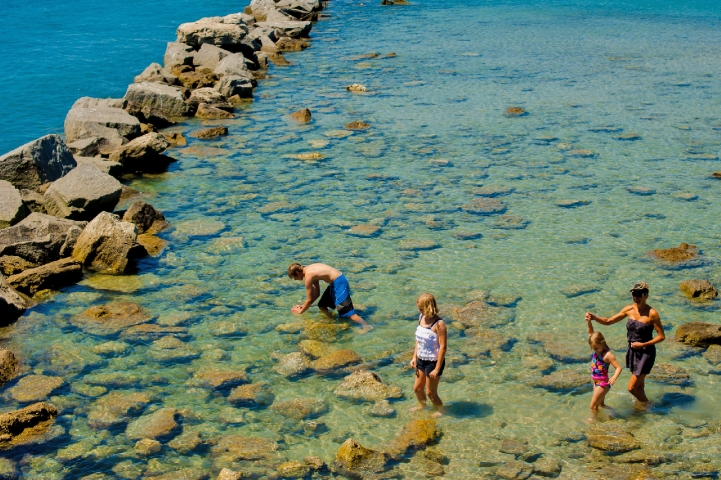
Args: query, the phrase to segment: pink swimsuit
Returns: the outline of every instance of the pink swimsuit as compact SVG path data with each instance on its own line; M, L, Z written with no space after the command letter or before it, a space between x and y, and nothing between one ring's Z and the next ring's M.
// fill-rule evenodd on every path
M591 375L595 386L606 387L610 387L608 371L608 364L602 359L609 350L605 350L600 356L595 351L592 355L591 360Z

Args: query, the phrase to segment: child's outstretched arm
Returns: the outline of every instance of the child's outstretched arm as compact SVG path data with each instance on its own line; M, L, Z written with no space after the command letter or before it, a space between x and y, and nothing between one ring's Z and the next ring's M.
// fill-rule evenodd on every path
M610 379L608 384L613 385L620 375L622 371L622 368L618 362L614 354L609 350L604 357L604 361L611 364L614 368L614 375Z
M587 317L586 319L588 331L588 334L589 336L593 334L594 333L594 329L592 324L592 320Z

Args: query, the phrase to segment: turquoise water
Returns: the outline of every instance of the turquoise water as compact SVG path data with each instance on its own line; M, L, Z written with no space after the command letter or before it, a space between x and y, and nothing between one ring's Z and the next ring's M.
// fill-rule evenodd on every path
M583 316L587 309L608 317L630 302L628 288L639 279L651 284L650 304L658 310L668 332L656 362L685 368L693 379L688 387L648 380L647 391L655 405L645 414L634 410L625 372L606 400L614 408L597 419L631 429L647 451L670 450L677 461L651 468L655 475L670 477L710 461L718 470L718 436L711 427L719 422L718 369L699 354L671 342L675 328L685 321L718 321L718 304L692 305L678 291L680 281L701 277L719 285L718 180L711 179L720 154L718 9L711 3L590 6L584 2L525 5L519 2L421 2L404 8L336 2L328 6L331 17L314 26L312 49L287 55L293 66L273 69L256 91L255 101L230 122L190 122L172 128L185 133L220 123L229 126L230 136L214 141L193 140L169 153L179 161L165 174L127 180L164 214L174 228L160 235L170 243L160 257L143 261L136 276L106 279L97 275L51 297L1 333L6 343L25 360L28 371L62 376L67 383L50 398L63 411L57 423L67 432L42 448L11 453L28 478L76 478L95 472L131 479L192 466L207 471L227 466L267 474L278 461L225 465L204 446L183 454L166 445L151 458L137 456L122 424L108 430L89 427L87 415L106 391L147 392L154 398L145 411L171 406L183 411L183 431L199 431L209 442L227 435L254 436L276 440L282 460L316 455L331 463L340 442L351 436L369 448L382 448L413 417L412 372L406 367L416 321L415 298L425 290L435 294L450 325L449 364L438 391L451 411L438 422L445 434L438 446L451 460L444 468L446 478L474 478L495 470L478 464L512 459L498 451L503 439L517 439L563 464L562 478L613 478L601 469L610 463L578 440L588 433L590 394L556 394L528 385L544 372L569 369L586 373L588 364L556 361L532 338L545 333L582 358L588 352ZM354 349L387 384L403 387L405 398L391 402L398 416L388 419L368 416L370 405L347 402L332 393L343 377L308 374L290 380L276 373L276 357L295 352L308 327L321 320L314 308L300 320L288 311L304 297L300 284L288 280L284 272L291 261L331 263L348 275L357 309L376 329L367 336L350 327L330 347ZM162 362L161 346L150 338L94 336L75 327L71 320L89 307L117 300L133 301L148 311L158 324L179 323L184 346L172 352L183 360ZM297 398L323 400L329 411L312 419L318 428L269 409L234 408L221 392L199 386L194 374L213 368L245 371L251 383L269 382L277 403ZM133 68L105 75L107 90L57 93L72 102L78 95L119 96L132 76L150 61L159 61L175 24L195 17L233 11L219 4L174 12L163 28L127 13L121 21L158 40L143 42ZM683 242L699 246L701 259L679 267L658 263L648 252ZM490 328L463 331L453 309L481 299L489 303ZM17 121L51 130L60 128L65 106L53 105L56 120L37 112ZM622 324L601 329L621 361L626 341ZM498 200L500 212L481 216L462 209L476 199ZM403 478L424 478L427 466L417 458L395 468ZM283 116L305 106L313 112L313 122L300 127ZM351 227L370 224L380 228L370 237L354 235ZM348 135L342 126L357 119L372 126ZM97 345L118 340L117 353L95 353ZM627 478L634 468L614 461L617 478ZM502 115L508 107L522 107L529 115L513 118ZM293 156L314 151L324 159L309 163ZM365 95L345 91L352 82L367 86ZM68 75L61 84L73 85L77 75ZM382 54L376 58L354 58L370 52ZM3 410L22 406L8 399ZM635 140L617 139L633 132Z

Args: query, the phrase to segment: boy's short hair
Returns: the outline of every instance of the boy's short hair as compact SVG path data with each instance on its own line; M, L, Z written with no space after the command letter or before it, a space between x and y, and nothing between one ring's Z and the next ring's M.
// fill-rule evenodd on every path
M288 271L287 272L289 277L293 279L296 275L302 273L303 269L302 265L296 262L294 262L288 267Z

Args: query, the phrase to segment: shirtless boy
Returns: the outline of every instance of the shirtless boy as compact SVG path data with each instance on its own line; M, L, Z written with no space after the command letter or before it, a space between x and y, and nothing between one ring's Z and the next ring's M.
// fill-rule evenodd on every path
M292 263L288 269L288 276L292 279L304 282L308 297L303 305L295 305L290 311L295 314L301 314L307 311L320 295L320 288L319 281L321 280L329 284L323 293L318 304L319 309L330 318L335 317L328 309L337 309L340 316L347 318L362 325L365 332L370 331L373 327L366 323L355 311L351 300L349 284L345 276L338 270L328 265L317 263L306 266L296 263Z

